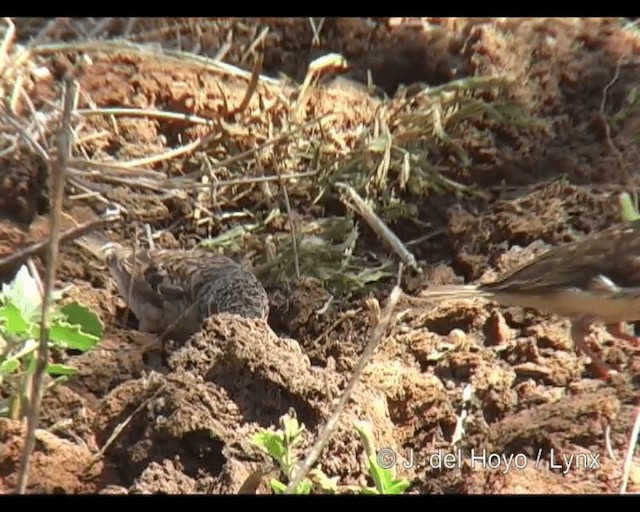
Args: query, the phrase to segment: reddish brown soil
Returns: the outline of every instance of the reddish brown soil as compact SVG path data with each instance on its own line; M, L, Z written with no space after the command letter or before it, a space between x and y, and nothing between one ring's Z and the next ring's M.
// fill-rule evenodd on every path
M407 271L402 288L413 294L429 285L486 279L547 248L598 231L617 219L616 193L633 190L640 164L638 109L628 105L640 82L638 38L618 20L430 20L440 29L426 32L407 20L326 19L318 47L307 18L294 20L244 20L225 61L250 69L241 57L243 45L263 26L271 27L264 44L264 72L274 77L283 72L301 84L311 59L335 50L350 60L349 79L362 79L370 68L374 83L391 96L400 84L425 83L434 86L461 77L512 73L517 79L511 97L528 105L530 115L544 121L544 129L517 130L493 125L470 125L468 137L461 141L472 162L467 171L451 165L446 176L484 191L487 197L447 192L404 195L415 207L417 222L391 226L406 242L433 231L435 235L410 247L424 271L420 276ZM383 304L394 280L382 280L362 293L334 298L318 276L304 275L298 282L265 281L273 304L269 325L226 315L215 316L182 347L168 341L162 353L140 351L153 338L138 331L101 263L70 245L64 247L57 285L70 287L67 300L77 300L99 312L107 332L96 351L67 357L80 370L76 378L46 394L29 480L28 492L98 493L234 493L266 459L248 440L258 428L278 426L278 419L292 407L307 429L304 450L324 424L367 341L373 316L367 301L374 296ZM400 304L391 329L385 334L319 462L327 475L339 477L342 485L369 484L362 446L352 425L357 418L372 421L376 445L413 455L414 467L397 469L416 493L617 493L634 414L640 370L639 350L596 330L599 355L620 374L612 383L599 382L583 356L576 354L567 333L568 321L551 315L477 301L454 301L427 309ZM59 53L44 55L38 63L52 74L24 85L36 110L60 97L60 77L72 66L82 89L78 108L125 106L214 115L242 101L245 88L230 78L221 83L187 66L104 52L84 59ZM22 148L0 158L0 258L45 236L48 207L47 170L36 156ZM165 119L119 118L117 131L108 116L90 116L82 123L104 134L83 144L91 158L125 160L159 154L208 133L204 127ZM145 193L112 184L109 197L125 206L136 221L166 231L156 244L166 247L191 247L199 238L233 228L232 220L199 225L192 221L193 197ZM367 120L381 100L355 89L348 95L330 92L328 102L309 100L310 117L333 111L345 132ZM0 492L11 492L16 485L24 429L19 422L0 421ZM273 201L263 188L222 193L218 211L246 209L266 217ZM292 203L307 218L336 215L338 205L293 194ZM183 48L198 40L203 54L214 55L226 31L183 35ZM176 158L153 167L175 177L195 170L193 160ZM597 456L599 467L561 469L563 455ZM361 253L386 253L374 233L361 226ZM280 93L265 91L262 105L251 101L253 121L262 126L272 122L259 110ZM464 460L448 469L438 465L434 454L459 453ZM455 446L450 445L463 405L468 412L464 434ZM25 37L47 20L21 20L17 36ZM501 462L490 468L468 457L471 449ZM628 491L640 491L640 470L635 456ZM260 155L262 170L280 163L277 150ZM109 233L122 240L132 237L134 222ZM461 393L468 383L474 388L473 399L464 406ZM113 35L122 35L124 21L114 20L108 27ZM56 37L63 41L75 33L59 25ZM287 222L275 220L270 230L288 232ZM81 218L77 202L68 200L67 211ZM7 279L15 269L0 269L0 278ZM524 465L507 469L508 457ZM615 459L606 450L607 429ZM268 493L266 476L257 489ZM252 147L244 138L237 151Z

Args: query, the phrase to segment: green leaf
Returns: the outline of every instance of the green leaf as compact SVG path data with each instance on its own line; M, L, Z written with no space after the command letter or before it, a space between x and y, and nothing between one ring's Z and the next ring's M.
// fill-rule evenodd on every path
M276 479L271 479L270 482L270 486L274 492L278 494L282 494L286 488L286 485Z
M0 307L0 322L8 334L19 336L27 334L29 329L29 325L25 319L20 309L8 300L5 306Z
M51 341L63 347L83 351L91 350L99 341L98 337L81 331L79 325L70 325L65 322L61 322L51 326L49 333L49 337Z
M378 463L373 441L373 434L370 422L360 421L355 421L354 426L357 432L360 436L367 456L370 473L375 485L375 489L363 489L362 492L369 494L400 494L409 487L410 482L403 479L396 480L394 472L390 469L381 467Z
M339 477L333 477L329 478L322 470L318 468L313 468L308 474L310 480L324 491L332 493L337 493L338 489L338 485Z
M13 281L9 284L3 284L2 289L2 296L5 302L13 303L20 311L24 319L28 321L33 319L41 306L41 298L37 283L31 276L25 264L18 271Z
M303 427L301 427L296 417L285 415L281 418L284 433L285 437L293 439L302 431Z
M46 372L50 375L64 375L68 376L73 375L77 373L77 369L74 367L62 364L58 364L52 363L53 364L48 364L46 368Z
M374 446L372 428L370 422L359 420L353 421L353 425L360 437L367 456L370 461L371 457L375 457L376 453Z
M281 417L281 423L284 436L284 445L290 447L294 447L303 441L301 434L304 431L305 427L299 423L296 417L286 414Z
M294 491L294 494L310 494L313 486L312 482L308 479L305 478L302 482L300 482ZM287 485L280 481L275 479L271 479L270 484L273 491L278 494L283 494L287 486Z
M394 481L387 490L386 494L402 494L410 486L410 482L403 479Z
M76 302L65 305L59 310L66 318L67 322L71 325L78 325L83 332L99 338L103 335L103 326L97 314Z
M305 478L296 488L295 490L295 494L310 494L313 485L311 481L310 480Z
M391 482L393 477L390 470L380 467L376 460L375 456L369 456L369 470L374 481L376 487L381 494L385 494L389 483Z
M386 495L397 494L401 494L410 486L410 482L404 479L395 479L393 473L390 469L382 468L379 465L375 457L369 457L369 469L374 482L377 493Z
M273 458L281 464L286 451L281 435L267 430L262 431L257 433L252 437L252 441L266 451Z
M9 374L15 372L19 368L20 364L19 359L12 357L5 360L0 363L0 373Z
M623 221L632 221L637 220L640 216L634 205L630 195L626 192L624 192L619 195L618 199L619 203L620 216Z

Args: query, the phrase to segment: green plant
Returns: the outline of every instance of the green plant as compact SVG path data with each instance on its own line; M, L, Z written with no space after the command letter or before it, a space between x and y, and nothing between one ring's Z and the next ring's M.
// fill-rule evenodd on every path
M31 381L35 370L37 350L40 336L42 307L42 298L36 281L29 273L27 266L22 266L11 283L3 285L0 294L0 391L5 399L0 401L0 417L20 418L24 415L30 399ZM58 307L55 303L61 296L61 292L55 291L54 296L54 305L51 312L48 341L50 350L76 349L83 352L91 349L98 343L102 334L102 325L96 314L75 302ZM74 374L77 370L69 365L48 362L46 369L47 374L54 378L52 385Z
M382 468L378 462L378 453L374 446L373 439L373 434L369 422L360 421L355 424L356 430L359 434L364 447L367 458L369 471L374 483L374 487L365 487L360 489L360 492L367 494L401 494L410 486L410 482L405 479L397 479L393 468Z
M634 202L629 193L623 192L618 196L619 204L620 216L623 221L634 221L639 219L640 215L637 209L637 195Z
M293 414L289 413L280 418L280 429L276 430L268 429L262 429L251 437L251 441L267 453L277 462L282 473L289 482L292 478L298 462L298 453L296 449L302 442L302 434L305 428L303 424L300 424ZM295 489L294 494L309 494L315 487L322 492L333 493L337 492L337 477L331 479L318 468L309 473L309 477L304 479ZM284 492L287 484L273 477L270 481L270 486L274 493L280 494Z
M377 461L370 424L364 422L357 422L355 427L363 443L368 462L368 468L374 483L374 487L338 486L338 477L328 477L319 467L310 471L307 478L304 478L294 491L295 494L309 494L313 491L333 494L341 491L369 494L401 494L409 487L410 481L403 479L396 479L394 472L390 469L382 468ZM271 429L262 429L252 436L251 440L277 462L282 473L287 481L291 481L299 459L298 448L302 441L302 434L305 428L294 416L291 412L279 418L281 428L275 431ZM273 478L269 482L273 492L279 494L283 493L287 486L286 482Z

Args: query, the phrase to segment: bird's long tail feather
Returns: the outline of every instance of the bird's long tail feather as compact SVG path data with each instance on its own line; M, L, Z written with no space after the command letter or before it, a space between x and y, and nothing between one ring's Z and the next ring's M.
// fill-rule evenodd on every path
M422 291L419 295L420 298L426 300L440 301L450 299L461 299L486 296L489 294L473 285L444 285L430 288Z

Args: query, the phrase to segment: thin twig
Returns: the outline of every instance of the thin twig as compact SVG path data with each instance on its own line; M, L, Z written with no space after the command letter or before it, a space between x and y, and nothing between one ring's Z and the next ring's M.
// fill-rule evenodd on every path
M255 52L256 48L261 44L266 37L269 32L269 27L265 26L258 35L247 48L247 50L242 54L241 58L241 62L244 62L251 54Z
M284 176L280 175L275 175L259 176L248 178L241 178L225 180L215 180L215 182L205 183L200 183L194 182L185 184L183 178L175 178L168 181L166 185L173 188L188 189L197 189L199 188L216 189L229 186L257 184L283 180L287 181L317 176L317 171L309 171L307 172L297 173Z
M405 242L404 245L406 247L417 245L436 237L441 235L445 233L445 229L437 229L433 231L415 239Z
M105 198L100 192L92 190L85 186L77 180L69 178L67 180L70 185L74 188L76 188L82 192L74 194L70 194L67 196L70 201L78 200L95 199L105 204L109 204L111 202ZM127 212L123 210L125 213Z
M146 178L158 181L166 180L166 173L156 171L149 169L136 167L131 165L131 161L127 162L102 162L81 158L74 158L69 161L70 169L76 174L82 173L91 176L90 171L100 171L100 173L109 173L113 175L120 175L133 176Z
M617 460L616 456L613 450L611 439L611 425L608 421L604 428L605 445L605 449L607 454L613 461Z
M101 107L103 108L85 109L78 109L78 114L86 117L102 115L111 116L143 117L150 118L166 119L182 121L200 125L213 126L215 121L189 113L185 113L165 111L154 109L149 109L125 107Z
M44 286L41 279L36 267L35 263L32 258L28 258L26 264L30 274L32 278L35 282L37 286L39 294L41 301L45 294Z
M30 43L35 45L38 44L47 37L50 32L60 23L61 19L59 18L55 18L47 23L36 35Z
M611 152L617 156L619 160L623 157L620 151L615 145L611 136L611 130L605 114L605 108L609 89L616 83L619 77L621 67L622 57L621 55L617 60L613 78L605 85L602 91L602 98L599 112L605 129L606 140ZM629 176L626 168L622 166L626 183L629 184Z
M298 126L267 140L261 144L255 146L249 149L217 162L209 168L193 172L175 180L188 181L192 181L201 176L206 172L210 172L216 169L228 167L232 164L246 159L254 154L258 153L270 146L274 146L291 138L295 135L307 128L317 124L321 126L321 121L335 118L334 114L327 113L319 116ZM204 146L204 138L201 141Z
M279 184L284 198L286 211L291 232L292 247L294 258L294 265L296 276L299 279L301 275L300 272L299 257L297 239L297 232L293 216L286 185L281 175L280 171L276 166L276 172L279 180Z
M365 220L375 233L387 243L401 259L403 263L413 268L417 272L421 274L422 270L418 265L414 256L405 246L399 238L382 221L373 210L360 196L351 186L343 183L336 183L336 187L345 192L353 203L344 202L349 206L356 210Z
M95 187L94 183L99 181L103 184L109 184L124 185L130 188L134 187L143 190L149 190L161 194L165 197L174 197L178 196L178 192L167 190L166 182L158 180L145 178L132 178L110 175L104 172L92 171L79 171L70 167L68 169L68 181L75 178L74 181L81 180L84 184L85 188Z
M157 63L173 63L182 67L198 67L203 70L226 74L249 80L251 79L251 73L236 66L202 56L183 51L164 48L160 52L149 46L121 40L103 41L93 41L59 42L34 45L28 48L29 52L35 55L43 55L72 52L85 53L109 53L126 54L140 56L152 56ZM266 76L260 75L260 81L271 85L280 86L283 81Z
M606 84L602 91L602 95L600 107L600 113L604 115L608 92L612 86L616 83L619 77L621 66L622 56L617 61L613 76L611 80Z
M137 24L139 23L140 19L135 17L133 17L128 19L125 28L123 32L124 37L129 37L135 29Z
M97 454L95 455L93 460L96 461L102 458L109 447L131 421L135 415L139 413L142 409L159 395L165 388L165 384L161 384L159 388L149 397L141 402L131 414L122 422L117 425L110 436Z
M233 36L233 32L231 29L227 34L225 42L222 44L213 56L213 59L219 61L223 61L232 47ZM200 53L198 52L194 52L192 49L192 53Z
M195 312L198 306L195 302L178 316L179 317L168 326L160 333L154 336L153 340L141 346L130 349L135 352L140 352L144 353L151 348L161 344L160 349L164 351L164 344L167 337L179 324Z
M10 18L6 17L2 19L8 26L7 30L0 44L0 74L4 71L6 65L9 61L9 55L10 49L13 44L15 37L16 32L14 23L12 22Z
M153 238L153 234L149 223L144 223L145 235L147 239L148 243L150 249L153 250L155 249L155 243Z
M262 69L263 61L263 56L261 53L255 61L252 69L252 73L251 78L247 86L244 97L239 106L230 113L232 116L242 114L249 104L251 98L256 90L257 86L259 82L260 73Z
M351 310L342 315L327 328L319 335L315 338L313 342L310 346L318 346L317 344L321 342L323 338L328 337L328 335L342 323L348 319L353 319L355 315L359 314L362 310L362 308L356 308L355 310Z
M99 38L104 29L108 26L113 22L113 18L107 17L99 21L88 33L89 37L94 38ZM131 23L135 22L136 18L129 18L127 25L127 29Z
M46 141L46 135L45 131L48 121L44 121L50 119L53 116L46 116L43 121L42 115L39 115L29 95L25 90L22 84L23 75L19 75L16 80L15 93L21 96L33 120L34 130L41 140ZM16 97L11 109L14 114L17 112L17 97Z
M44 291L44 286L34 262L30 257L26 264L29 272L32 278L35 282L38 290L39 299L41 302L45 294ZM24 404L20 406L26 410L26 406L24 398L27 393L27 389L31 387L31 382L35 375L31 375L29 380L25 381L21 388L20 402ZM58 381L54 380L48 384L44 392L56 385Z
M44 149L18 122L9 112L5 110L4 112L0 112L0 117L5 120L14 127L23 138L27 142L31 145L36 152L43 160L48 167L47 171L51 172L50 171L50 161L49 157L47 153Z
M346 406L352 392L380 339L385 333L392 318L395 307L402 293L400 287L396 285L389 296L386 307L380 320L373 330L367 345L359 359L334 411L329 418L303 463L299 467L284 493L292 493L313 467L336 426L339 418Z
M640 404L636 408L636 415L630 438L628 447L623 467L623 473L621 485L619 490L620 494L625 494L626 492L632 461L640 432Z
M320 46L321 42L320 37L320 33L326 20L325 17L320 18L316 26L316 22L313 17L309 17L309 21L313 34L311 45L314 46Z
M132 275L139 270L135 267L140 265L137 256L139 249L139 226L137 223L135 226L134 241L131 258L134 267L132 271ZM129 284L127 292L126 303L126 307L124 315L124 325L127 325L129 319L130 309L130 304L132 303L132 299L134 291L134 285L136 281L134 278L131 278Z
M39 345L30 395L30 402L25 443L21 456L20 472L18 477L17 494L24 494L27 484L30 460L35 444L35 433L39 419L39 415L46 367L48 362L48 347L50 310L59 250L59 239L66 167L71 151L71 117L73 109L76 91L76 85L72 78L66 77L65 82L66 89L64 97L63 114L59 139L59 148L55 173L52 180L53 196L51 215L51 229L47 255L47 263L44 286L45 294L43 298Z
M113 222L119 218L119 214L115 213L109 213L99 218L89 221L67 230L59 238L58 243L63 244L81 237L87 233L105 226ZM32 244L24 248L20 249L9 255L0 259L0 274L19 265L25 261L30 257L38 254L48 247L50 240L44 240Z
M212 139L216 137L218 133L211 133L194 141L179 147L157 155L152 155L142 158L125 162L120 162L120 166L133 167L137 167L154 164L165 161L168 161L175 158L192 152L204 145L209 143Z

